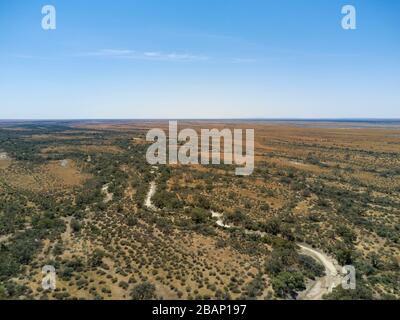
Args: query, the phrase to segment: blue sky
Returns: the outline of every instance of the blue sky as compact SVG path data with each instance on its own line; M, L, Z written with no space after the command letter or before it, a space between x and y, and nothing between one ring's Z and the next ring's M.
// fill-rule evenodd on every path
M0 0L0 119L145 118L330 118L366 117L379 118L400 118L400 1L390 0L339 1L335 0L144 0L63 0L30 1L16 0ZM55 5L57 12L57 30L45 31L41 28L41 7L47 4ZM345 30L341 28L341 7L346 4L355 5L357 12L357 30Z

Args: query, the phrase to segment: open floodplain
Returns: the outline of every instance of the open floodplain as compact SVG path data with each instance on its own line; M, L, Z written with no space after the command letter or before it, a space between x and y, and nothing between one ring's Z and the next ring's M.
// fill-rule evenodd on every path
M146 160L146 151L151 142L146 141L146 132L157 127L168 132L168 121L154 120L82 121L6 121L0 123L0 299L69 299L74 298L97 299L322 299L367 299L400 298L400 121L352 121L178 120L179 128L255 129L255 166L251 176L236 176L234 165L149 165ZM344 265L354 266L356 273L356 290L344 290L340 283L340 274ZM56 290L44 290L42 286L42 268L46 265L54 266L56 273Z

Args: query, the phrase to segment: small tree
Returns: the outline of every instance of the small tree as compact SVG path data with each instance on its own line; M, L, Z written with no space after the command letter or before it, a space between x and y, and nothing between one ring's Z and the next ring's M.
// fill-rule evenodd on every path
M78 233L81 229L81 223L77 220L73 218L71 221L70 225L72 230L74 233Z
M199 208L194 208L191 213L192 220L197 224L205 223L210 216L210 213L203 209Z
M155 286L147 281L137 285L133 288L131 292L131 296L133 300L150 300L154 298L155 298Z
M95 249L95 250L90 260L90 265L93 267L97 267L101 265L103 261L102 260L104 256L105 255L103 251L99 249Z
M305 289L304 276L299 272L285 272L287 271L279 273L276 277L273 278L272 282L272 286L274 290L279 297L285 298L289 296L294 297L296 293Z

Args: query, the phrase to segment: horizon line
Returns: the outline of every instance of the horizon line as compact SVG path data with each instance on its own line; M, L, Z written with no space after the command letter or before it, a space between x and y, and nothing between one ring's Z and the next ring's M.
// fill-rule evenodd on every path
M384 117L380 118L374 117L324 117L320 118L296 117L275 117L271 118L261 117L246 117L222 118L218 117L202 118L203 117L195 118L179 118L167 117L165 118L19 118L0 118L0 122L15 122L19 121L24 122L33 121L31 122L40 121L172 121L176 120L185 121L201 121L230 120L235 121L239 120L258 121L330 121L328 122L335 121L400 121L400 117Z

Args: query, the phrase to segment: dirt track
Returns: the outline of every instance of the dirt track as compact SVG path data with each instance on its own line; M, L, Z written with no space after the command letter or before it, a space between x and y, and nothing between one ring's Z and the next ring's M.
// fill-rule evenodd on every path
M328 256L322 252L315 249L307 245L303 244L298 244L299 247L302 254L307 255L319 261L325 268L325 276L316 279L314 283L308 288L304 291L299 294L298 299L307 300L321 300L323 295L332 292L332 289L337 286L341 283L341 278L340 273L338 270L339 266L336 260Z
M325 269L325 276L318 278L305 290L299 293L298 299L303 300L322 300L323 295L332 292L332 289L341 283L341 279L338 262L336 260L322 252L315 249L305 244L301 244L297 244L300 248L300 252L305 255L309 256L315 259L321 263ZM231 228L231 225L224 224L223 219L223 213L212 212L212 217L217 218L216 224L223 228ZM260 236L264 236L266 234L264 232L249 230L244 230L249 234L256 234Z
M332 292L332 289L341 283L341 276L339 270L340 267L335 259L316 249L315 249L308 245L299 243L297 244L300 248L300 252L317 260L325 267L325 276L318 278L305 290L299 293L297 298L300 300L322 300L323 295ZM152 181L145 201L145 206L151 210L157 210L151 200L152 197L155 193L156 189L156 185L155 181ZM217 219L216 224L220 227L227 229L234 227L223 222L223 213L211 211L212 217ZM248 233L255 233L260 236L265 236L264 232L249 230L244 230Z
M151 210L156 210L156 208L152 202L152 200L151 200L156 191L156 184L153 180L150 184L150 187L146 197L144 205L145 205L145 207Z

